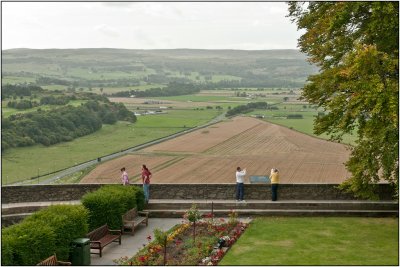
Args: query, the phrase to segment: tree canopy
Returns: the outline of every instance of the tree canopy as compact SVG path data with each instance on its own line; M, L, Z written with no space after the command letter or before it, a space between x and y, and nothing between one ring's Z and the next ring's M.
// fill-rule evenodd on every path
M351 155L346 165L347 169L351 172L351 176L342 184L342 188L353 192L358 196L368 198L374 198L378 181L385 180L394 184L398 194L399 167L398 162L398 131L398 83L399 11L398 2L343 2L289 2L289 16L297 25L299 30L305 30L304 34L299 38L298 43L300 50L308 55L309 61L317 65L320 69L319 74L311 75L303 89L302 97L311 103L316 104L326 110L325 114L316 118L314 129L316 134L326 133L330 134L332 139L340 141L343 134L352 132L357 134L357 140L355 146L351 148Z

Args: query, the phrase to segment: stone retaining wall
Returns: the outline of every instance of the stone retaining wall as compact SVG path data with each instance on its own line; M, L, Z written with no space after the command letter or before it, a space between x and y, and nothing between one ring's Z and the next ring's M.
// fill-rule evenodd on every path
M1 192L1 197L2 203L38 202L45 201L62 201L79 200L85 193L94 191L104 184L70 184L68 185L36 185L14 186L3 186ZM159 199L235 199L235 184L152 184L150 187L150 198ZM351 195L343 192L337 189L338 184L280 184L278 190L278 200L346 200L356 199ZM271 188L270 184L245 184L245 199L250 200L262 200L271 198ZM379 194L381 200L391 200L393 189L389 184L379 184Z

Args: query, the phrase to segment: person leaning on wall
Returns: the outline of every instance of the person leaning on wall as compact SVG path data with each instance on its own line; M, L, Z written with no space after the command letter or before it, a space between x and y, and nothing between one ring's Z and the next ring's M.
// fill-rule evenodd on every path
M145 199L146 205L149 201L149 197L150 191L149 193L150 182L150 178L152 175L152 174L149 169L148 169L146 165L143 164L142 167L142 177L143 187Z
M124 185L129 185L129 181L128 174L125 167L121 168L121 180L123 185L126 186Z
M236 172L236 201L239 202L246 202L244 199L244 178L246 174L246 170L244 167L243 171L240 167L237 167Z
M279 173L278 169L274 168L272 169L271 170L270 178L271 182L271 187L272 197L272 201L276 201L277 199L277 193L279 181Z

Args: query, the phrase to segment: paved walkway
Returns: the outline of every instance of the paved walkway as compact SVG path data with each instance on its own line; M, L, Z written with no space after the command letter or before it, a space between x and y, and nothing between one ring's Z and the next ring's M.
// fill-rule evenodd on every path
M106 246L103 250L102 257L96 254L91 254L91 265L118 265L112 261L115 259L118 259L125 256L131 257L135 255L143 246L143 244L148 244L147 237L150 235L154 241L154 236L153 231L157 228L164 230L164 231L169 229L175 225L182 222L182 218L149 218L148 226L142 225L135 229L135 233L133 236L129 234L124 234L122 237L122 241L120 246L118 243L112 243Z
M153 241L154 239L154 235L153 233L154 229L159 228L165 231L169 229L175 225L182 223L183 219L181 218L149 218L148 226L142 225L135 230L135 235L125 234L122 236L122 240L121 245L114 243L110 244L103 249L103 253L101 258L96 254L91 254L91 265L118 265L112 260L117 259L123 257L128 256L129 258L135 255L143 246L143 244L148 244L147 237L150 235ZM240 221L246 222L250 222L252 220L249 218L239 218Z

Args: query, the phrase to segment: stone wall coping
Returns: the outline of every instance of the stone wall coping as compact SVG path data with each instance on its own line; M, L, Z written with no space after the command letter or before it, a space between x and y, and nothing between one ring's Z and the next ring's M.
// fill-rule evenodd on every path
M47 185L43 184L35 185L21 185L3 186L1 190L1 199L3 204L10 203L32 202L49 201L67 201L80 200L83 195L108 184L102 184L67 184ZM174 199L178 200L189 199L208 199L212 200L223 199L235 199L236 183L222 183L220 184L151 184L150 189L150 198L157 199ZM278 197L281 200L357 200L354 196L339 189L339 184L329 184L325 183L315 184L310 184L301 183L297 184L279 184ZM250 200L256 200L269 199L271 196L271 184L253 184L245 183L245 199ZM381 200L392 200L393 188L388 184L378 184L379 195ZM136 183L131 185L141 187L142 183Z

